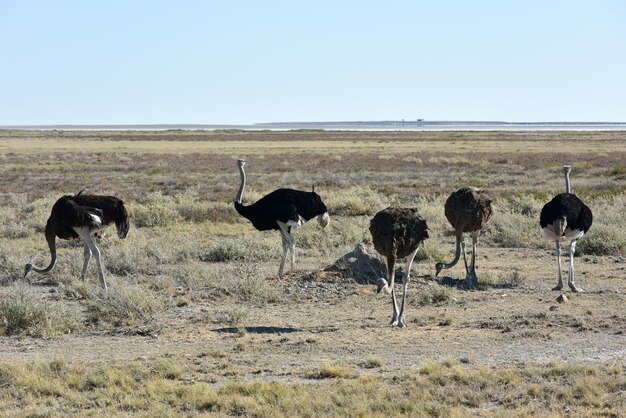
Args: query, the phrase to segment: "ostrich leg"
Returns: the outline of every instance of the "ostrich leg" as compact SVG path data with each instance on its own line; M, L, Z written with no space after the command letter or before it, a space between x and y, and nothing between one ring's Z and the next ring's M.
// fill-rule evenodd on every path
M397 326L403 328L407 326L404 320L404 309L406 297L408 286L410 279L410 274L413 261L419 248L419 245L414 252L410 254L407 258L406 270L405 275L403 279L403 290L402 301L397 323Z
M574 257L576 244L577 240L572 240L570 244L569 255L569 260L568 281L568 285L573 292L581 292L584 290L575 286L574 281Z
M91 256L92 255L91 250L88 245L84 242L84 259L82 271L81 276L81 280L83 281L85 280L87 271Z
M473 232L472 235L472 255L471 264L468 273L467 278L468 284L470 288L476 286L478 282L475 269L476 251L478 239L478 232Z
M282 251L280 264L278 272L278 276L279 278L283 278L284 274L284 266L289 246L288 238L287 238L285 234L281 229L280 234L281 232L282 244Z
M108 289L104 276L100 255L100 252L95 243L90 233L89 229L85 227L79 228L74 228L74 229L83 241L89 248L91 252L95 259L98 271L99 280L104 290Z
M296 249L295 240L291 234L288 235L289 239L290 237L289 247L291 251L291 271L293 272L295 269L295 257L296 257L295 253Z
M396 257L393 255L387 257L387 276L389 281L385 283L385 280L381 279L378 283L378 289L379 293L383 288L387 293L391 288L391 302L393 305L393 315L390 324L393 325L398 325L398 303L396 299L396 288L394 285L396 274Z
M291 249L292 254L291 261L293 272L295 265L295 240L289 231L290 227L286 224L280 221L277 221L278 226L279 226L282 239L283 252L281 257L281 261L278 274L279 277L282 278L284 274L284 266L287 256L287 252Z
M560 240L556 238L557 266L558 264L558 281L557 286L552 289L553 291L556 290L562 290L563 286L562 272L561 261L561 249Z
M466 280L468 280L468 284L471 288L471 283L469 282L470 272L470 268L467 261L466 246L465 241L463 236L461 239L461 249L463 257L465 269L466 271Z

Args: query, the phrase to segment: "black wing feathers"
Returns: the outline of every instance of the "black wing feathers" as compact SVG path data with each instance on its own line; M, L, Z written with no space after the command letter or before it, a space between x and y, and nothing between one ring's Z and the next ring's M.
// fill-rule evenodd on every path
M586 233L592 225L593 217L591 210L575 195L570 193L561 193L555 197L542 208L540 216L540 226L543 228L561 218L566 217L568 227L572 230L580 230Z
M278 189L263 197L253 204L245 206L235 201L235 207L239 214L250 220L255 228L259 230L275 230L280 228L276 222L278 220L285 223L289 221L293 221L297 222L301 217L307 221L326 212L327 210L319 195L313 192L308 192L290 189Z

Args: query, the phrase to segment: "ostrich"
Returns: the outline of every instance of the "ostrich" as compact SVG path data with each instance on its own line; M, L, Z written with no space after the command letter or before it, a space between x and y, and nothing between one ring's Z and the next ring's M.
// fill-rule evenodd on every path
M444 263L440 262L436 264L436 277L444 269L449 269L456 265L460 258L462 251L466 272L466 277L469 287L473 287L478 282L475 269L476 249L479 234L492 215L493 211L491 203L492 199L481 189L473 187L462 187L450 195L446 201L445 206L445 215L451 225L455 229L456 239L456 249L454 259L449 263ZM471 265L468 266L465 247L464 232L470 232L472 239L472 256Z
M392 293L393 314L391 324L402 328L406 326L404 319L404 308L412 263L421 243L429 237L426 220L419 216L414 208L389 207L377 213L372 219L369 227L371 233L375 249L387 259L387 273L388 281L381 277L377 282L377 292ZM403 278L403 293L401 306L399 312L397 304L394 284L396 259L406 257L406 273Z
M56 237L63 239L81 238L84 245L84 256L81 280L85 280L89 262L92 254L96 261L100 283L105 290L107 289L100 257L100 252L94 241L94 237L101 236L104 229L112 223L115 223L119 238L125 238L128 232L129 226L127 212L122 201L114 196L83 195L82 191L74 196L66 195L58 199L53 207L45 228L45 236L50 250L51 258L50 264L44 268L39 268L29 263L25 265L24 278L31 270L40 273L47 273L53 269L57 260L55 242Z
M295 269L295 240L291 234L292 228L298 228L305 222L317 217L318 223L324 228L329 224L330 218L326 207L319 195L313 191L309 192L283 188L273 191L252 204L246 206L242 204L242 200L246 183L246 177L244 169L245 159L239 159L238 164L241 182L234 203L235 208L240 215L251 221L254 227L259 231L278 230L281 234L283 250L278 274L279 278L283 278L284 266L288 251L291 250L291 270Z
M584 204L578 197L570 192L570 185L569 174L571 170L571 166L565 164L563 171L565 178L565 186L566 192L557 195L542 208L540 215L540 225L546 238L556 242L556 246L558 270L558 285L552 290L562 290L563 284L561 265L561 238L569 242L569 258L568 285L573 292L582 292L581 288L575 286L574 281L574 270L573 261L575 250L577 240L583 236L590 228L592 224L593 217L591 209Z

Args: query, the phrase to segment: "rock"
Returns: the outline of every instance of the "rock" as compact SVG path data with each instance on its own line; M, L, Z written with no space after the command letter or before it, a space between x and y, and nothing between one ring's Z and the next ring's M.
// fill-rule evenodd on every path
M566 303L568 300L567 296L564 294L560 294L556 299L557 302L560 303Z
M325 271L342 272L345 277L353 278L359 283L375 283L380 277L386 277L386 265L379 259L375 249L371 249L373 256L369 254L365 243L359 243L352 252L346 254L334 262L333 265L325 269ZM396 283L402 282L402 272L396 272Z
M551 306L550 306L549 310L551 311L555 311L559 309L559 307L555 305Z

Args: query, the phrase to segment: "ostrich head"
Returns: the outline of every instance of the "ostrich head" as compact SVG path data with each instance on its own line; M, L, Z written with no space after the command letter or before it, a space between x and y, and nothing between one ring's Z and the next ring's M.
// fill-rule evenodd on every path
M317 217L318 222L322 228L326 228L328 225L330 221L330 217L327 211Z
M128 214L123 203L120 200L120 204L117 208L117 214L115 218L115 222L118 235L119 238L122 239L126 237L129 229Z
M377 288L377 294L390 294L392 289L389 287L388 282L387 280L383 278L379 278L376 282Z
M33 270L33 265L31 263L27 263L25 266L24 273L24 279L30 271Z
M240 159L238 159L237 162L239 167L242 168L245 166L246 162L246 160L242 158Z
M440 273L444 266L444 263L440 262L439 262L435 264L436 272L435 277L437 277L439 273Z
M327 208L318 194L313 191L312 193L313 197L314 210L317 215L317 220L319 224L322 228L326 228L330 221L330 217Z

